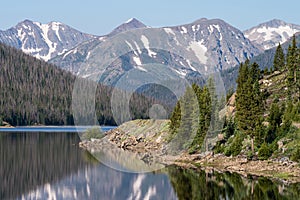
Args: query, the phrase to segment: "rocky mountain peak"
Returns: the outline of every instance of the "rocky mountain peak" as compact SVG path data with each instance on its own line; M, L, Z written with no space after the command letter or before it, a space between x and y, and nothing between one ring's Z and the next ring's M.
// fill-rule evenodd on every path
M47 61L56 56L61 54L83 42L91 39L96 37L95 36L83 33L68 26L59 22L53 21L45 24L38 22L34 22L30 20L26 19L15 26L5 31L0 31L0 42L4 43L10 46L20 49L24 52L37 58Z
M245 31L244 32L245 36L258 47L265 50L270 49L277 46L279 42L280 43L284 43L285 42L296 33L300 31L300 26L295 24L288 23L278 19L273 19L273 20L266 22L260 24L256 26Z
M118 33L134 29L142 28L146 28L147 26L135 18L131 18L124 23L115 28L109 35L114 35Z

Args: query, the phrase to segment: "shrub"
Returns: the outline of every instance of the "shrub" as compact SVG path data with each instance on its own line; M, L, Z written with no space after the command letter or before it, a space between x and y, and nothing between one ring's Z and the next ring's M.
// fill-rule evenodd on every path
M229 147L228 146L225 150L225 155L228 156L233 155L231 156L236 156L241 152L242 148L243 137L242 136L239 132L234 138L232 142Z
M101 130L100 127L93 127L88 129L83 133L83 134L81 139L84 140L89 140L93 138L96 139L100 139L104 137L104 135Z
M248 151L247 154L247 160L252 160L254 155L253 156L253 152L252 151Z
M214 153L217 153L215 154L219 153L223 153L225 149L225 147L224 143L223 143L220 141L219 140L216 144L216 145L213 149Z
M272 154L272 151L270 147L269 149L269 146L265 143L264 142L258 151L258 158L261 160L265 160L269 158Z
M300 148L298 145L296 148L292 153L291 157L290 158L291 160L296 162L300 162Z

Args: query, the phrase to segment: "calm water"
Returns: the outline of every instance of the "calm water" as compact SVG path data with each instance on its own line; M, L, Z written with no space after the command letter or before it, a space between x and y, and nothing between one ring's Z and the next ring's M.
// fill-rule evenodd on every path
M79 138L77 133L67 131L63 132L45 132L0 132L0 199L109 199L220 199L299 199L300 184L285 185L262 178L253 178L245 179L235 174L225 173L221 174L213 172L197 172L190 170L184 170L177 167L169 167L157 172L143 174L125 173L114 170L100 163L87 152L78 147Z

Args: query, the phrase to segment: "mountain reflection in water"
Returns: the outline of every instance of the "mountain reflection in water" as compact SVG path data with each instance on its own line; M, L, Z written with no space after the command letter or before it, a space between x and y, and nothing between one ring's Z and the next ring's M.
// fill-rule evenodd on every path
M300 184L293 184L287 185L264 178L247 179L235 174L187 170L172 166L168 167L156 172L146 173L141 174L120 172L103 165L93 158L89 152L83 150L78 147L79 138L77 133L49 133L29 132L25 133L21 132L16 133L12 132L8 133L0 133L0 199L119 199L299 199Z

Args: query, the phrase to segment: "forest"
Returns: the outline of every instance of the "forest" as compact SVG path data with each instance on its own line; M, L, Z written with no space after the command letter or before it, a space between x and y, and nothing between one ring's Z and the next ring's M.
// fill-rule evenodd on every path
M190 153L200 152L204 150L208 150L206 140L214 136L218 135L218 139L217 144L211 148L216 153L223 153L227 156L232 156L243 155L250 159L259 159L264 160L274 156L288 156L291 160L300 161L300 133L299 129L300 115L300 51L296 44L295 35L285 56L284 52L280 44L279 44L274 57L273 68L261 70L256 62L252 63L248 60L240 65L237 80L237 89L227 94L226 100L234 99L234 108L232 112L226 111L226 115L221 115L223 109L226 109L224 99L217 98L214 92L213 85L213 81L208 81L207 85L203 87L198 86L194 84L186 90L185 94L177 103L170 118L170 127L169 131L172 139L177 136L181 142L179 146L187 146ZM194 132L194 136L192 140L189 136Z
M53 65L37 59L26 54L21 51L0 43L0 126L3 121L15 126L28 125L73 125L74 121L71 108L72 102L72 93L74 84L76 77L70 73L60 69ZM113 88L98 84L95 96L95 106L98 122L102 125L115 125L116 123L112 114L110 100ZM149 97L146 97L140 94L134 93L131 96L130 103L131 119L142 118L148 118L148 110L155 101ZM86 123L84 118L89 116L81 116L83 126ZM82 83L90 81L88 80L83 80Z

